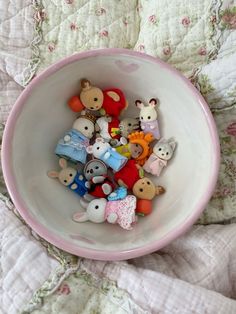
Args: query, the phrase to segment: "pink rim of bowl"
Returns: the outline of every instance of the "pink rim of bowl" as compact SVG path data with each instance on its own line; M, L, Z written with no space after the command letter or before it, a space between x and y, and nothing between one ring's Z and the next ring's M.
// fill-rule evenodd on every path
M2 165L5 182L12 200L20 214L30 227L41 237L57 247L75 255L98 260L123 260L133 258L154 252L165 246L188 230L198 218L204 209L213 193L216 183L218 175L220 159L220 148L218 135L214 119L206 102L200 94L190 82L190 81L176 70L158 58L153 57L146 54L125 49L112 48L87 51L76 54L65 58L49 67L31 81L16 101L7 121L3 137L2 154ZM199 103L203 111L207 121L211 136L214 154L213 169L210 181L204 197L200 199L195 211L189 216L177 227L160 239L142 247L130 250L116 251L109 252L100 250L82 248L53 234L44 226L37 222L37 220L31 216L22 198L18 193L13 171L11 167L11 149L14 130L17 120L26 101L31 92L40 82L66 65L81 59L98 56L120 55L127 55L136 57L159 64L168 70L179 79L184 81L187 88L191 89L193 95Z

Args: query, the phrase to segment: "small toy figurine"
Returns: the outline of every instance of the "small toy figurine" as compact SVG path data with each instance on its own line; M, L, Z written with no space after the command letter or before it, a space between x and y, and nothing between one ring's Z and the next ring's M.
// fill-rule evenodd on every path
M80 162L84 164L86 163L87 153L86 149L89 145L89 140L93 137L95 129L95 123L96 117L88 113L83 111L74 123L71 129L65 133L63 138L59 140L59 141L56 147L55 152L58 156L69 160L75 163Z
M92 200L91 202L86 204L81 202L81 205L86 208L86 212L78 212L73 215L73 220L77 222L81 222L90 221L96 223L101 223L106 221L113 224L119 224L123 229L130 230L132 229L132 224L136 223L135 209L136 207L136 197L132 195L127 195L124 199L115 201L108 201L104 198L96 199Z
M89 181L90 185L90 187L88 193L93 196L98 198L102 198L106 197L112 192L114 188L114 184L113 184L111 179L107 176L107 168L105 164L105 163L100 160L96 159L92 159L85 165L84 172L85 178Z
M134 158L139 165L142 166L148 158L150 156L151 152L150 144L154 139L153 135L150 133L145 134L142 132L134 132L128 136L129 142L129 144L123 147L117 148L118 152L124 154L123 149L127 150L126 151L126 154L129 154L130 157ZM128 155L124 155L127 156L129 156Z
M135 131L139 130L140 128L139 118L125 118L121 120L119 125L120 135L123 137L128 138L128 134L129 135Z
M115 173L114 174L114 178L117 183L121 186L123 186L127 188L128 189L132 189L135 182L139 180L141 177L141 172L140 174L141 168L141 166L135 163L137 162L133 159L129 159L126 164L122 169Z
M100 138L101 136L105 141L109 142L112 146L116 146L121 143L127 144L127 141L125 137L121 137L120 133L119 128L120 121L116 118L110 117L101 117L97 119L95 127L96 128Z
M119 171L126 163L128 159L125 157L116 152L116 150L110 146L110 144L106 142L101 138L97 138L94 144L87 147L87 151L89 154L93 154L94 157L102 160L106 165L110 167L115 171Z
M136 106L140 109L140 115L141 129L142 129L144 133L151 133L155 139L160 139L160 135L159 126L157 119L157 112L155 108L158 103L156 99L152 98L151 100L150 98L149 104L148 106L144 106L144 105L140 100L136 100L135 102Z
M100 110L102 115L107 115L115 117L118 117L121 113L127 106L128 104L122 91L116 88L111 88L104 90L102 90L99 88L91 85L90 81L86 79L81 79L81 89L80 96L74 96L69 100L68 104L72 110L76 112L80 112L84 107L88 109L93 111Z
M141 179L140 179L134 184L133 189L133 194L138 198L137 202L136 213L139 215L144 216L150 214L152 210L152 205L151 200L157 195L163 194L166 190L161 186L155 186L153 182L149 179L149 178L145 177Z
M161 139L153 148L153 152L150 156L149 158L144 165L143 168L145 171L157 176L160 176L162 169L167 166L167 161L171 159L173 155L176 145L176 143L173 138L171 138L167 140Z
M58 172L53 170L47 173L50 178L58 178L61 184L65 185L66 186L71 190L80 196L86 198L84 199L90 200L90 198L87 193L88 191L89 186L89 182L84 178L83 174L79 173L76 169L67 166L67 162L65 159L61 158L59 160L59 164L62 169Z

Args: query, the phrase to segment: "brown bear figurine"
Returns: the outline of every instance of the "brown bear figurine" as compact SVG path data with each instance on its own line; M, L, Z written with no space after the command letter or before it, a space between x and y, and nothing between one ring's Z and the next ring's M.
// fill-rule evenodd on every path
M155 185L150 178L145 177L141 179L140 179L134 184L133 189L133 193L138 199L137 203L136 212L139 215L144 216L150 214L152 211L152 200L156 195L160 195L164 193L165 189L161 186L155 186Z

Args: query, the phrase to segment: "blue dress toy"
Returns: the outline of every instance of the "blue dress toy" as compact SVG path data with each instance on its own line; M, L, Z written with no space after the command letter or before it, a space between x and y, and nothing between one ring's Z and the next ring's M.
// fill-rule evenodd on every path
M75 129L71 129L65 133L64 137L60 139L56 147L55 152L58 156L66 159L71 161L75 163L80 162L84 164L86 163L87 156L87 152L86 149L89 144L89 142L88 138L83 135L82 133Z

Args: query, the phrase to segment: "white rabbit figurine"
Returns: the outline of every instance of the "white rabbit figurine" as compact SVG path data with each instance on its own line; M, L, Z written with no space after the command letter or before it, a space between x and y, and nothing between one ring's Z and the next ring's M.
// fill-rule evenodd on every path
M107 166L111 167L114 171L118 171L125 165L128 160L127 158L116 152L116 150L110 146L110 144L106 142L101 138L97 138L94 144L87 147L87 151L89 154L93 154L94 157L103 161Z
M156 106L160 103L155 99L153 98L149 100L149 102L148 106L145 106L140 100L136 100L135 102L136 106L140 109L140 113L139 117L141 124L141 128L144 133L151 133L155 139L160 139L160 135L159 124L158 125Z
M95 199L88 203L81 200L81 206L87 210L84 212L78 212L73 215L73 220L76 222L81 222L90 221L96 223L101 223L106 221L113 224L119 224L123 229L130 230L132 229L132 225L137 221L135 214L136 204L136 197L133 195L127 195L124 199L115 201L107 201L105 198Z
M173 138L167 139L169 140L161 139L153 148L153 153L151 154L149 158L144 165L143 168L145 171L157 176L160 176L162 169L167 166L167 161L171 159L173 155L176 145L176 143Z

